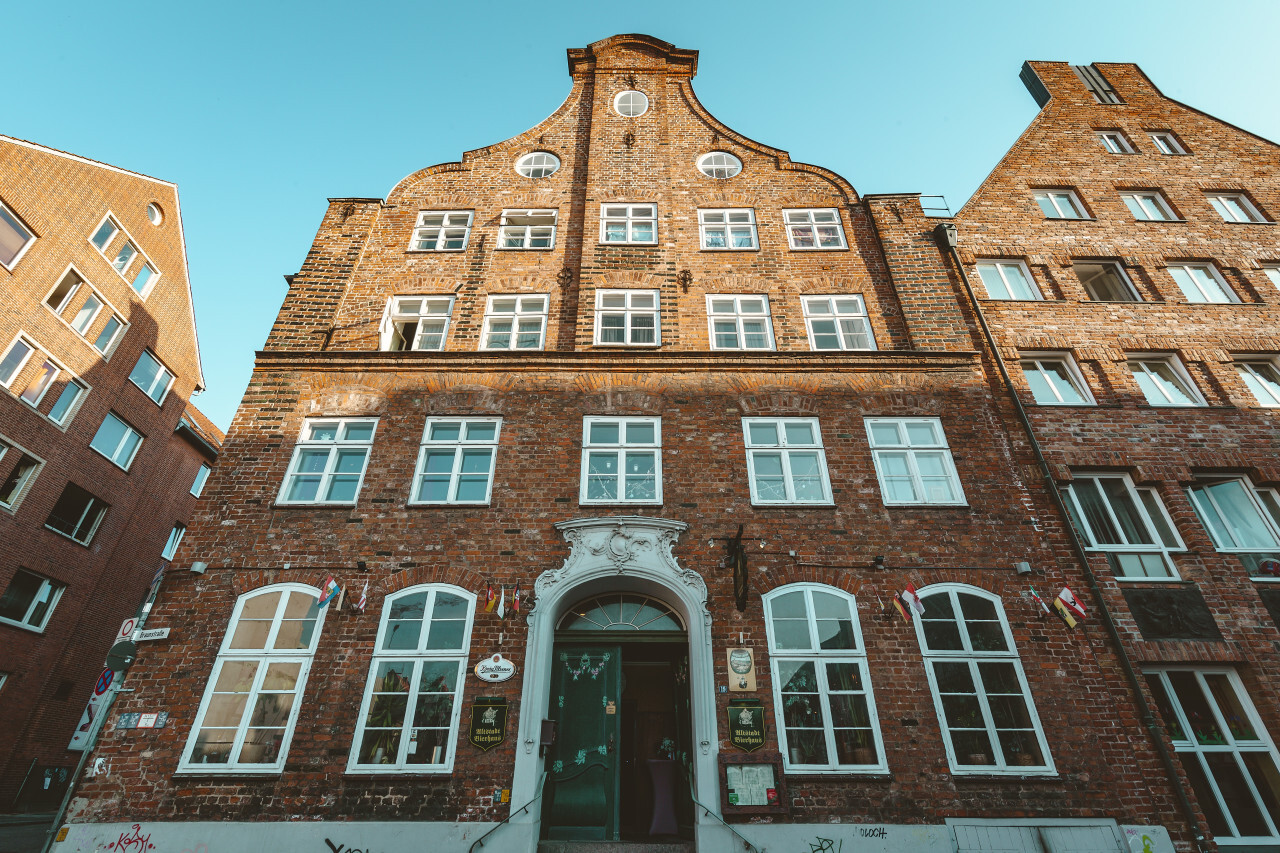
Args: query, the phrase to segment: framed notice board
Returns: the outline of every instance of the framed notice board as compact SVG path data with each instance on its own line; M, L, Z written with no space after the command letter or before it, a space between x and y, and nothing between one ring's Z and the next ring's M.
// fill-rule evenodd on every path
M722 810L725 815L751 815L784 814L789 813L789 800L787 795L781 754L774 753L730 754L722 752L719 757Z

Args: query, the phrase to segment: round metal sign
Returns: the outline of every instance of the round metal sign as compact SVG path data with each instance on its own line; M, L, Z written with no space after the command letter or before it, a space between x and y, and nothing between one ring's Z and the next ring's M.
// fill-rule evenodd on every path
M507 680L513 676L516 668L514 663L502 657L501 653L497 653L480 661L474 667L475 675L486 682L499 682Z
M136 644L128 640L123 640L114 644L109 651L106 660L106 667L119 673L125 671L136 661L137 650Z

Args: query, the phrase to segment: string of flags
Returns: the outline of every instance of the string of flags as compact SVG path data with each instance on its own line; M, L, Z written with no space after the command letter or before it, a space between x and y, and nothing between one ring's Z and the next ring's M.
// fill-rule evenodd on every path
M346 587L339 584L335 577L330 574L322 584L318 603L318 607L325 607L336 601L335 609L341 611L346 595ZM350 608L363 613L367 604L368 580L366 580L359 598L351 603Z
M892 595L891 603L905 621L910 622L914 616L923 616L925 612L925 605L919 595L914 583L908 583L902 592ZM884 609L883 601L880 608Z
M1069 628L1074 629L1077 625L1079 620L1086 618L1087 610L1069 587L1064 586L1053 601L1052 609L1033 587L1028 589L1033 600L1045 614L1056 613Z
M507 585L500 585L496 593L492 584L486 584L486 591L483 597L485 612L495 612L500 620L506 620L508 613L517 614L521 611L522 599L520 587L518 583L513 586L512 608L508 611L506 604Z

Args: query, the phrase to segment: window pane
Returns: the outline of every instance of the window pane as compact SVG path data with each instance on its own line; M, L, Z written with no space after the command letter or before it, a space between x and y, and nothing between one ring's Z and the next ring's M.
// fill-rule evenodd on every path
M767 422L753 422L748 424L748 435L751 446L777 446L779 442L777 423Z

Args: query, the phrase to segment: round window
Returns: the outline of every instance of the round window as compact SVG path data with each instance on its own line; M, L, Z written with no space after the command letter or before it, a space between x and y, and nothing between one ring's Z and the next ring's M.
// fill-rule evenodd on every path
M742 163L738 158L730 153L717 151L706 154L699 158L698 167L703 174L716 179L726 179L734 176L742 171Z
M159 205L153 202L148 204L146 210L147 217L154 226L159 226L163 220L163 212Z
M647 112L649 105L648 97L643 93L635 90L622 91L614 97L614 109L620 115L626 117L637 117Z
M555 155L545 152L535 152L522 156L516 163L516 171L525 177L538 178L550 176L560 168L560 161Z

